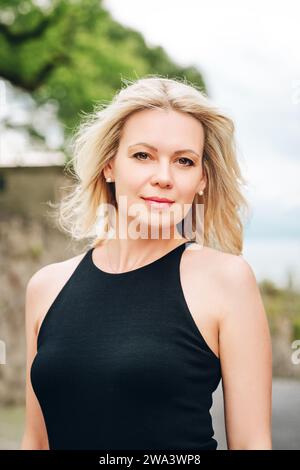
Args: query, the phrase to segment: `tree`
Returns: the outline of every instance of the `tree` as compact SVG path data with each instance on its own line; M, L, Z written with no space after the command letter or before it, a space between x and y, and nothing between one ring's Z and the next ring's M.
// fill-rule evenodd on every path
M121 78L132 79L151 74L157 74L170 77L183 78L199 86L205 91L204 83L201 75L195 66L185 68L173 62L161 47L149 47L140 33L115 21L107 10L103 8L101 0L53 0L42 6L41 2L37 3L33 0L1 0L0 23L0 76L15 86L29 93L39 106L52 101L58 104L58 118L64 126L65 135L71 134L79 122L81 112L90 112L97 103L109 101L121 85Z

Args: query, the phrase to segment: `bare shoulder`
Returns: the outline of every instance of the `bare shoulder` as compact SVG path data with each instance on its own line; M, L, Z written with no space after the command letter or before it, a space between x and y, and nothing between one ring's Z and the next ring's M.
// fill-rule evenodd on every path
M192 248L185 250L189 253L187 256L190 260L190 267L193 269L200 269L204 268L209 273L214 274L218 282L221 282L228 287L228 283L243 280L253 281L254 275L252 268L242 256L224 252L210 247L197 245L197 248L193 249Z
M38 333L41 324L50 306L72 274L87 252L85 252L60 262L57 262L46 265L41 268L32 275L27 284L26 291L26 302L33 306L28 310L34 318L32 319L35 326L35 332Z
M216 253L212 253L212 257L214 258L216 263L215 268L215 274L218 280L218 285L226 295L227 302L224 304L230 307L234 303L244 303L252 298L260 296L258 284L253 270L251 266L242 255L236 255L213 250L218 252Z
M242 255L237 255L229 253L224 252L207 247L207 256L211 259L213 268L215 268L219 274L219 280L223 282L228 289L231 285L235 287L240 283L246 283L248 285L256 281L254 273L251 266L245 259Z
M246 295L257 294L258 288L255 276L251 266L242 256L224 252L207 246L202 247L198 245L197 249L188 249L186 257L189 269L194 276L195 282L205 283L207 291L214 295L220 304L219 321L231 305L232 299L242 298Z
M265 316L264 308L259 286L257 282L255 274L251 266L242 255L236 255L215 250L211 248L205 248L205 255L207 260L209 260L210 270L216 282L216 286L221 293L223 300L221 314L219 320L224 321L237 322L241 321L246 322L248 316L251 321L256 314L261 317Z
M27 290L33 293L37 292L47 286L48 288L52 282L56 283L58 281L65 279L74 270L85 254L84 252L80 254L66 260L49 264L42 267L32 275L27 284Z
M190 297L195 299L194 303L197 323L207 335L206 339L219 356L223 358L223 365L226 358L231 358L226 361L229 366L238 350L245 347L247 336L248 346L252 349L255 344L257 354L268 355L266 361L270 359L270 338L266 313L258 284L252 268L243 256L226 253L207 247L200 247L200 250L187 250L186 259L186 290L190 289Z

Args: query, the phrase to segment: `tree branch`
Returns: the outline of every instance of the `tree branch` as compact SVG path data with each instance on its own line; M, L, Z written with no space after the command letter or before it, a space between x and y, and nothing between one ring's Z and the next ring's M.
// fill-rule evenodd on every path
M62 4L59 3L57 7L47 16L44 16L40 22L35 26L35 28L29 31L25 31L15 32L11 31L9 27L5 23L0 23L0 33L2 33L7 40L12 46L16 46L23 42L27 40L38 38L42 36L47 29L49 27L60 17Z
M27 81L22 77L18 75L13 70L11 74L11 72L7 70L1 70L1 77L11 82L13 85L23 89L29 92L33 92L37 90L45 81L49 76L59 65L64 64L71 64L71 58L64 54L61 54L54 57L46 63L43 66L33 78L31 81Z

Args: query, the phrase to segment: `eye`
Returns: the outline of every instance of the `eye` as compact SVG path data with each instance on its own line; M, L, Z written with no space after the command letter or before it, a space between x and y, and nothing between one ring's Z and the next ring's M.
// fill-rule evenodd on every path
M190 163L187 165L182 165L185 166L194 166L194 162L190 159L185 157L182 157L178 160L184 160Z
M137 158L138 155L144 155L149 156L149 154L144 152L137 152L133 154L133 158L135 158L139 160L141 159ZM144 160L143 158L142 160Z
M137 152L133 154L132 157L137 159L138 160L146 160L146 158L138 158L138 156L142 155L148 157L146 156L151 156L148 153L144 152ZM179 161L182 160L186 162L188 162L188 164L180 165L183 166L194 166L194 162L190 159L185 157L182 157L178 159Z

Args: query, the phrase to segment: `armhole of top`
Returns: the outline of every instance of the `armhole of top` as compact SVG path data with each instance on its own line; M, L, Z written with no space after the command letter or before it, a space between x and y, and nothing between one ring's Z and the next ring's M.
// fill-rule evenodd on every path
M86 258L89 252L89 249L83 256L77 264L66 281L61 288L51 304L45 314L37 332L36 340L37 342L37 351L38 351L43 332L48 321L50 316L53 309L61 299L62 296L68 288L75 274Z

